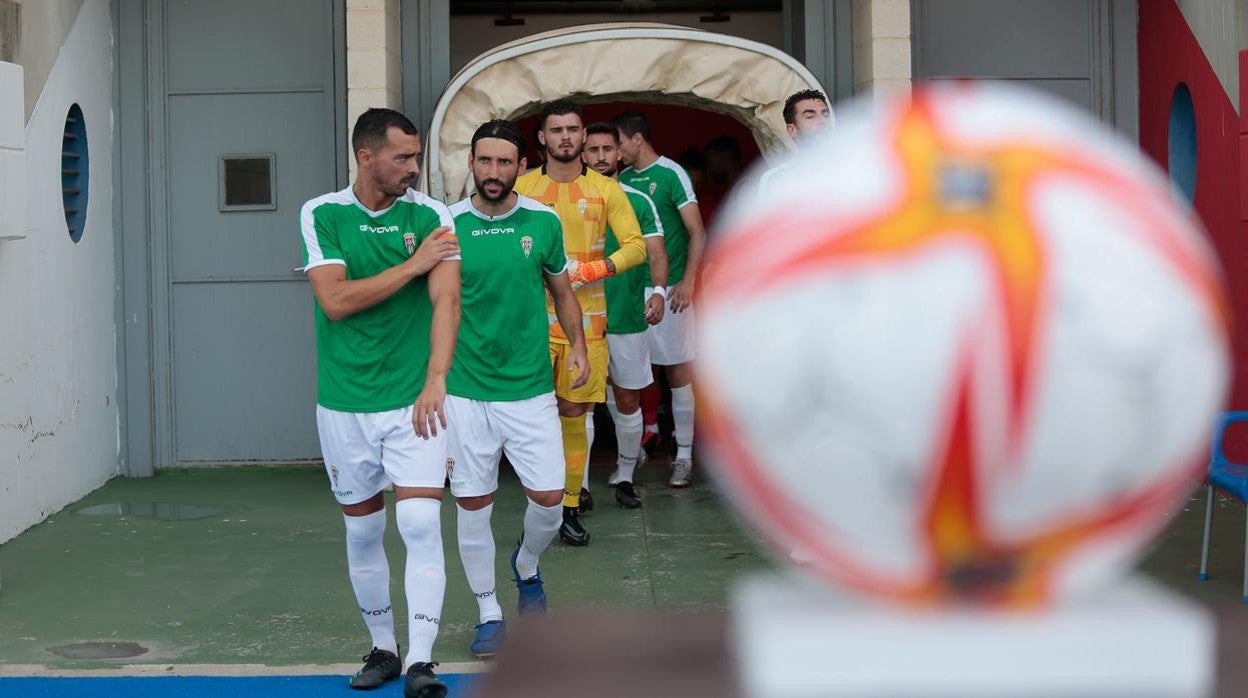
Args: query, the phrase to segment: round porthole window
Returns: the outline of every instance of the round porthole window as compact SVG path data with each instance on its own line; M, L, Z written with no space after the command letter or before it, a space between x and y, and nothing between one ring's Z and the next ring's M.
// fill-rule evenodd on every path
M69 235L72 241L77 243L81 238L85 224L88 201L88 188L89 162L87 136L83 112L78 104L73 104L69 110L65 123L61 157L62 161L62 187L64 212Z
M1168 125L1168 168L1172 187L1178 197L1190 205L1194 200L1194 194L1197 181L1197 139L1193 101L1189 88L1181 82L1176 88L1171 103Z

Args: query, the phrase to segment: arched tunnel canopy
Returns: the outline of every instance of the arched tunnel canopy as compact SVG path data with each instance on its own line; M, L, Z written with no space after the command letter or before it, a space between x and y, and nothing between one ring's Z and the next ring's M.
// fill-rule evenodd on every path
M614 23L581 26L543 33L503 45L477 57L456 74L438 102L427 139L424 186L436 198L452 201L467 195L473 187L467 167L470 137L480 124L494 118L519 119L536 112L544 102L568 95L582 103L629 102L683 105L730 115L749 128L763 153L785 149L789 140L782 118L783 103L789 94L806 89L825 90L809 70L794 58L765 44L690 28L655 23Z

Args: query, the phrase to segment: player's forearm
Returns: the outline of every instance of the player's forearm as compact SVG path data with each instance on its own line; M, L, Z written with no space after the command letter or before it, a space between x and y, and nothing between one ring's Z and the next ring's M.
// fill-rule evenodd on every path
M634 236L627 236L620 241L620 248L606 258L614 265L615 273L619 273L640 265L647 260L647 248L642 235L638 234Z
M685 278L696 282L701 265L701 261L705 247L706 242L705 233L699 236L690 235L688 259Z
M427 371L427 379L445 379L450 369L457 340L457 333L460 320L460 305L459 262L443 262L431 273L430 284L430 296L433 310L430 339L431 351Z
M699 271L706 243L706 232L698 205L695 203L680 209L680 214L689 234L688 253L685 278L696 282L696 276Z
M666 287L668 275L668 261L663 236L652 236L645 239L650 271L651 285Z
M367 309L385 300L401 289L417 275L411 265L404 263L390 268L374 276L356 280L340 279L328 285L318 297L322 310L331 321L336 321Z
M459 299L444 298L434 304L430 341L431 351L427 372L427 378L445 378L449 371L452 361L460 318Z

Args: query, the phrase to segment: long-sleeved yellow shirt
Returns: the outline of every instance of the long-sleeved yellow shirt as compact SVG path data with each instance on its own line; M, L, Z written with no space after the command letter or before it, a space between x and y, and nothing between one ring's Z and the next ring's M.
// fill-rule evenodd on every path
M646 248L637 219L627 196L616 181L588 168L583 168L581 175L571 182L561 183L551 179L543 168L529 171L517 179L515 191L550 206L562 221L566 256L582 263L603 258L607 226L609 224L621 247L609 257L618 274L645 262ZM599 282L582 287L576 292L583 314L583 326L587 344L597 344L605 341L606 321L606 303L603 283ZM551 340L567 344L567 338L557 320L552 303L548 302Z

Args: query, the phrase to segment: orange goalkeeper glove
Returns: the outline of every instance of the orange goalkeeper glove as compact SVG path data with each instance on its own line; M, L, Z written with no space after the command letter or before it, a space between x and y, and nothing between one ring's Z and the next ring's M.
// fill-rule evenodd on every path
M570 261L568 270L569 276L573 289L577 289L583 286L591 284L613 275L613 273L604 258L588 262L580 263L575 260Z

